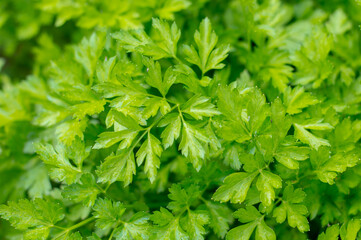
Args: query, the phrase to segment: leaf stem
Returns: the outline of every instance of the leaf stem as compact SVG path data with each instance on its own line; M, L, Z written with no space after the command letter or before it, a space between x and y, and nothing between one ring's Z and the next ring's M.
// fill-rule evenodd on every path
M93 217L88 218L70 227L65 229L54 237L54 239L55 239L59 238L65 234L67 234L71 231L75 229L79 228L95 220L95 219L94 215Z
M112 231L108 239L109 240L111 240L112 239L116 229L117 229L117 225Z

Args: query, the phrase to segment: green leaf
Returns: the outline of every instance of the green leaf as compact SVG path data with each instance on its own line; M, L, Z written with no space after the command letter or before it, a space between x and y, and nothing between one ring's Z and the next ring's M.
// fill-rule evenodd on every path
M93 33L90 37L89 39L85 38L83 38L81 44L75 47L74 46L75 56L75 60L82 64L87 73L89 77L92 77L99 57L102 52L104 44L105 44L105 34L98 32L100 33Z
M93 207L94 212L93 213L94 217L96 218L96 222L95 224L97 228L106 230L111 228L115 226L121 219L126 209L121 202L114 202L110 201L112 200L99 198Z
M268 171L262 170L264 171L261 171L256 184L257 188L260 192L260 199L262 203L266 206L270 206L274 200L275 198L275 193L274 188L281 188L282 186L282 180L279 176Z
M98 168L96 172L98 176L98 183L112 183L116 181L123 181L125 186L129 185L132 182L133 176L136 172L136 169L134 155L132 151L128 151L123 150L119 154L115 155L111 154L104 160Z
M277 150L275 154L275 159L280 163L290 169L299 169L299 161L303 161L307 159L308 159L309 150L310 149L305 147L291 146L280 146Z
M339 227L338 223L327 228L326 232L325 233L321 233L318 237L317 240L338 240L339 238Z
M145 240L149 239L149 229L150 227L148 221L150 218L149 214L144 212L139 212L135 214L130 218L130 219L121 226L117 228L114 235L116 240L126 240L130 239L139 240Z
M214 193L213 198L216 201L224 202L229 201L232 203L241 203L245 200L246 196L251 184L257 175L258 174L257 172L251 173L241 172L237 172L239 173L235 173L231 174L224 179L224 182L222 186Z
M84 138L84 133L83 133L88 124L88 119L86 118L82 118L84 119L75 119L64 122L56 127L56 133L58 140L68 146L72 145L76 138L80 138L82 141Z
M163 151L162 147L161 146L161 142L153 135L148 132L148 134L147 138L143 143L136 154L137 160L137 165L139 166L143 164L143 163L145 159L145 164L144 169L151 183L153 183L156 178L157 174L157 169L159 168L160 164L160 159L159 159Z
M174 215L164 208L160 207L160 211L155 211L151 217L150 219L154 222L155 226L154 231L154 239L165 240L171 240L176 239L183 240L187 240L190 238L189 237L180 225L179 220L179 218L172 216Z
M92 236L88 237L87 236L87 240L101 240L101 237L100 239L96 233L93 233Z
M49 233L50 235L50 231L49 227L36 227L38 228L31 229L25 232L24 237L24 239L29 240L44 240L48 239Z
M168 204L167 208L171 210L176 213L181 211L190 206L191 206L192 202L196 200L199 197L200 193L199 189L195 185L191 185L191 186L185 189L184 189L178 184L173 184L171 188L169 188L169 199L173 201Z
M361 227L361 220L359 219L351 219L347 224L343 224L340 229L340 235L342 240L348 240L357 239L358 232L360 231Z
M231 210L226 206L222 204L211 202L213 201L205 201L205 205L201 208L206 210L208 211L209 219L209 224L210 226L217 235L219 237L223 239L230 227L229 225L233 222L233 219Z
M133 141L138 134L138 131L130 130L121 130L123 131L109 132L104 132L99 135L94 146L93 145L93 149L98 149L107 148L119 142L119 149L123 149L128 148L130 147Z
M79 183L75 183L71 185L66 187L62 193L62 195L66 198L76 202L81 202L88 207L90 207L94 205L96 199L98 194L100 193L100 189L96 186L96 181L93 175L89 173L87 173L82 176Z
M171 56L176 58L177 50L177 44L179 39L181 35L181 31L180 30L177 26L175 22L174 21L171 27L170 27L168 23L166 21L154 18L152 20L152 24L153 28L157 29L159 32L162 39L162 42L158 43L160 47L161 48Z
M238 218L240 222L245 224L232 229L229 231L226 237L227 240L234 240L238 239L245 240L249 240L256 227L256 239L265 240L275 240L276 236L274 232L264 221L264 216L260 214L256 208L252 206L247 206L249 207L239 209L234 213L234 217Z
M103 63L98 65L97 64L97 69L96 74L99 82L103 83L108 82L106 83L110 83L109 81L110 79L112 70L113 70L116 63L116 56L114 56L109 58L105 58Z
M354 151L348 152L340 152L335 154L331 156L330 149L326 147L322 147L317 150L311 152L310 156L310 160L313 167L316 171L317 177L323 182L330 184L334 184L334 180L337 176L337 174L346 171L347 168L352 167L356 165L360 162L360 154Z
M25 173L22 177L19 182L23 185L24 185L24 188L28 190L28 193L31 198L40 198L44 196L44 195L48 195L51 189L51 183L48 174L48 172L44 164L40 163L35 166L34 166Z
M116 110L112 110L107 114L110 115L108 120L108 116L107 118L107 123L106 124L108 128L116 123L121 126L122 130L126 129L136 131L143 130L143 129L138 123L135 119L130 116L128 116L123 113Z
M55 150L50 144L41 145L43 144L35 144L35 148L37 153L39 154L41 159L45 163L48 168L49 172L51 178L55 179L57 181L63 181L69 184L74 183L78 178L81 170L72 165L66 155L66 150L64 146L59 144L57 145Z
M50 230L57 222L61 221L64 217L64 211L62 207L58 202L51 200L35 199L31 201L26 199L22 199L16 202L9 201L7 205L0 205L0 213L1 217L5 219L10 221L11 225L17 229L21 230L25 230L29 229L24 235L29 239L39 239L44 240L48 237Z
M306 195L301 189L294 190L293 185L288 185L283 192L282 202L280 206L276 207L273 212L273 217L275 217L278 223L283 223L287 216L289 226L293 227L293 228L297 227L299 231L304 232L309 231L310 228L308 222L307 218L305 216L308 212L307 207L301 204L303 201Z
M201 168L202 164L202 160L204 160L206 151L205 153L204 145L201 144L208 143L209 139L199 130L194 126L190 124L185 121L183 121L182 135L180 145L179 143L179 148L184 156L189 158L195 168L199 170Z
M165 98L148 98L144 103L145 107L142 114L143 114L144 119L149 119L149 118L157 115L159 110L161 110L160 111L162 115L166 115L171 109L170 105L169 104Z
M293 67L289 66L290 62L289 56L287 52L282 52L276 51L270 52L269 49L264 50L260 49L261 50L251 54L251 59L255 59L253 61L249 61L249 69L256 68L251 65L253 63L254 65L259 64L260 58L264 58L266 62L264 66L259 70L257 66L258 75L263 81L267 82L272 81L272 85L276 88L282 93L286 90L288 84L293 75Z
M164 144L164 149L166 149L171 146L173 145L174 141L178 139L180 135L181 129L181 119L178 113L171 113L166 116L159 122L158 126L161 127L166 127L163 131L161 135L163 146Z
M190 239L201 240L203 240L206 233L204 226L208 223L209 219L208 215L205 212L201 211L188 211L187 215L183 218L181 220L182 226L184 226L184 230L188 233Z
M289 130L292 125L292 120L290 116L286 115L286 110L280 98L276 98L272 104L271 106L271 110L272 136L273 140L276 144L273 145L276 146L281 143L284 138L286 137Z
M330 15L329 20L326 24L326 26L329 32L333 33L335 35L341 35L343 34L352 28L352 23L349 21L347 16L344 11L340 8Z
M194 96L185 103L182 107L182 111L190 115L194 118L198 120L202 120L204 116L205 117L211 117L217 115L221 114L220 113L215 107L212 103L210 103L208 98L207 97L199 96Z
M305 143L309 145L313 148L317 150L320 146L330 146L330 142L325 139L324 139L317 137L305 129L307 127L297 124L298 123L294 123L295 129L295 137Z
M208 18L202 19L199 29L199 31L197 30L194 35L194 39L198 49L198 53L193 46L183 45L183 51L186 56L187 61L196 65L201 69L203 74L212 69L222 69L225 65L221 63L228 55L230 48L229 46L223 46L216 48L215 47L218 41L218 38L216 34L212 29L210 21Z
M81 119L88 115L91 116L99 113L103 111L104 111L104 106L106 103L107 102L103 99L101 100L95 100L87 102L74 105L70 108L70 111L73 112L73 118L77 119Z
M64 240L82 240L83 238L79 232L74 232L76 233L70 233L70 235L66 235L64 236Z
M174 15L175 13L188 8L191 4L191 2L186 0L166 0L161 2L164 3L156 10L156 14L160 17L166 19L170 19L170 20L174 19Z
M165 97L168 92L169 88L172 86L176 79L175 75L171 67L168 68L165 73L163 77L162 76L161 67L158 61L156 61L156 62L149 58L143 57L143 62L144 64L147 68L147 72L148 76L145 79L148 84L153 87L159 90L163 97Z
M312 96L310 93L306 92L305 91L303 87L297 87L292 89L289 87L285 90L283 100L284 98L284 104L286 105L287 109L286 108L287 113L292 114L290 115L296 114L301 112L303 108L319 103L319 102L316 97Z
M127 50L133 52L138 52L144 54L145 56L149 56L154 58L156 60L163 58L168 57L168 54L163 49L156 45L143 29L137 29L133 30L125 31L127 30L121 30L111 35L114 39L118 40L122 47Z

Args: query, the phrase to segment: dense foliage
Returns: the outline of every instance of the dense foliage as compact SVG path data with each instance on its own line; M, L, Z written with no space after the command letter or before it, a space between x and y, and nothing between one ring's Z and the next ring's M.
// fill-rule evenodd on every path
M0 5L0 77L2 85L0 93L0 217L0 239L61 239L76 240L123 239L148 240L254 239L259 240L288 239L355 240L361 227L361 29L361 5L355 0L259 0L143 0L38 0L1 0Z

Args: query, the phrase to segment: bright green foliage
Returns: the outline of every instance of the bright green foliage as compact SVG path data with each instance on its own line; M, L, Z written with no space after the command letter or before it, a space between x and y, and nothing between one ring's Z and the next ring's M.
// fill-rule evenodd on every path
M258 240L291 239L348 240L361 239L361 166L361 110L361 6L358 1L292 0L141 0L60 0L18 1L2 0L0 4L0 215L0 239L111 240L154 240L253 239Z
M220 69L225 66L221 62L228 56L229 46L222 46L215 48L218 41L218 38L216 34L213 30L209 19L205 18L200 24L199 30L196 31L194 35L194 40L197 46L197 50L192 46L184 45L183 50L187 61L198 66L201 70L203 74L212 69Z
M100 229L106 229L110 228L114 225L119 221L120 221L123 214L126 209L123 206L120 202L118 202L112 203L112 201L107 199L99 199L93 208L94 210L94 215L97 220L96 221L96 227Z
M35 147L37 152L40 156L44 163L48 166L50 177L58 181L63 181L69 184L75 182L77 178L81 171L78 167L82 167L77 164L77 167L73 166L69 160L68 156L66 156L66 151L65 147L61 145L57 145L57 148L55 149L49 144L45 145L37 144ZM77 160L73 159L76 164Z
M120 202L113 202L108 199L98 199L96 203L93 208L94 210L94 216L96 219L95 226L103 231L105 231L113 228L113 232L116 239L148 239L147 232L148 234L148 226L149 214L143 212L139 212L131 216L124 216L126 209Z
M233 214L240 222L245 224L232 229L228 233L226 239L232 240L237 239L248 240L251 236L255 229L255 235L257 239L268 240L273 240L277 238L272 228L269 227L264 221L264 215L260 214L256 208L252 206L244 208L239 209Z
M330 240L334 239L336 240L341 238L342 240L357 239L358 237L358 232L359 232L361 228L361 224L359 219L353 219L348 222L349 223L344 223L340 228L339 225L332 225L330 228L329 226L325 232L326 233L322 233L318 236L318 240L323 240L330 239Z
M12 226L18 229L22 230L26 230L25 235L24 234L25 239L47 239L51 228L53 227L53 225L60 221L64 218L64 210L58 202L51 200L36 199L32 201L26 199L22 199L17 202L9 202L7 206L1 206L0 211L0 215L5 219L9 220Z
M299 231L304 232L310 230L309 224L307 219L304 215L308 213L307 207L301 204L303 201L306 195L301 189L294 190L293 186L289 184L285 189L283 193L281 205L275 208L273 213L273 217L275 217L277 222L280 223L284 222L287 217L288 223L291 227L297 227Z
M101 190L99 188L96 184L95 179L93 175L89 173L87 173L82 176L79 183L75 183L66 187L62 193L64 197L73 201L78 202L83 202L85 205L90 207L94 204L98 194L99 194Z

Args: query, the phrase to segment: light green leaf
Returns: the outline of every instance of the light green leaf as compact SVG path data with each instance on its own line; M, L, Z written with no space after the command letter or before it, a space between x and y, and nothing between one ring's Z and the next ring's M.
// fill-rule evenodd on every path
M163 144L165 149L173 145L174 141L177 140L180 135L181 129L181 119L179 115L180 114L174 113L173 114L169 114L164 118L162 119L158 125L160 127L166 127L163 131L161 135L162 141Z
M203 240L206 233L204 226L208 223L209 219L208 215L203 211L188 211L187 215L183 218L181 219L181 223L184 229L188 234L190 239L199 240Z
M48 239L49 233L50 235L50 231L49 227L36 227L38 228L28 230L25 232L24 237L25 240L44 240Z
M199 188L194 185L190 185L190 186L186 188L182 188L179 184L173 184L171 188L169 188L169 190L170 194L168 195L170 200L173 200L168 204L167 208L171 210L175 213L180 212L190 206L191 206L192 202L196 200L200 195L200 193Z
M63 181L69 184L74 183L78 178L81 173L81 170L72 165L66 155L66 150L64 146L60 144L56 145L56 149L48 143L44 145L39 143L34 146L37 152L42 160L47 166L49 171L50 177L58 181Z
M106 103L105 99L101 99L103 100L94 100L87 102L82 103L74 105L68 109L73 113L73 118L76 119L81 119L88 115L91 116L99 113L103 111L104 111L104 106Z
M330 184L334 184L334 180L337 176L337 174L346 171L346 169L352 167L356 165L360 162L360 155L357 151L345 152L339 152L331 156L329 148L325 147L321 147L316 151L312 151L310 155L310 160L313 167L316 171L317 177L323 182Z
M284 98L284 104L285 104L287 108L286 109L287 113L292 114L290 115L296 114L301 112L303 108L305 108L311 105L317 104L319 102L316 97L312 96L310 93L306 92L305 91L303 87L297 87L293 89L289 87L285 90L283 100Z
M232 213L230 209L226 206L222 204L211 202L213 201L206 201L205 204L207 211L208 209L210 220L210 226L214 231L220 238L224 238L224 237L229 229L229 226L233 221Z
M23 230L30 229L24 235L29 239L34 239L44 240L48 237L50 228L55 224L60 221L64 218L64 211L62 207L59 203L52 200L35 199L31 201L26 199L22 199L16 202L8 202L8 205L0 205L0 216L4 219L9 220L12 226L19 230Z
M157 29L159 32L162 39L162 42L158 43L159 46L172 57L176 57L177 51L177 44L179 39L181 35L181 31L180 30L177 26L175 22L174 21L171 27L170 27L168 23L166 21L154 18L152 20L152 24L153 28Z
M88 237L87 236L87 240L101 240L101 237L100 239L96 233L93 233L92 236Z
M68 146L72 145L75 139L79 137L82 141L84 137L84 132L88 124L88 120L87 118L83 118L81 119L75 119L67 121L66 121L62 123L56 127L56 133L57 137L60 141L61 142Z
M96 171L98 178L98 183L112 183L116 181L123 181L125 186L127 186L131 183L133 179L133 175L136 173L136 169L134 155L132 151L128 151L122 150L119 154L115 155L111 155L106 158L101 164Z
M163 150L161 146L161 142L153 135L148 132L148 134L147 138L143 143L136 154L138 167L139 166L144 162L145 159L145 164L144 169L151 183L153 183L157 175L157 169L159 168L160 164L160 159L159 159L163 151Z
M270 227L262 220L258 225L256 231L256 239L265 240L276 240L276 235L272 228Z
M198 170L201 168L202 164L202 160L204 160L205 156L205 152L204 145L201 144L203 143L207 143L210 141L209 140L202 132L192 125L184 121L183 120L182 136L181 141L179 145L179 150L181 150L184 156L189 158L195 168Z
M115 144L116 143L120 142L119 147L119 149L124 149L130 147L133 141L138 134L138 131L130 130L121 130L123 131L111 132L104 132L99 135L94 146L93 145L93 149L98 149L107 148Z
M245 200L248 191L252 182L257 175L259 173L255 172L253 173L237 172L239 173L235 173L231 174L225 178L223 185L214 193L213 198L216 201L224 202L229 201L232 203L241 203Z
M99 82L108 84L110 79L111 73L116 63L116 56L113 56L108 59L107 57L105 58L103 63L98 65L97 66L97 72L96 70L97 77Z
M190 115L196 119L199 120L203 119L203 117L210 117L221 114L215 107L216 106L211 103L210 103L208 98L207 97L199 96L194 96L185 103L182 107L182 111Z
M327 228L326 232L325 233L321 233L318 237L317 240L339 240L339 227L338 223Z
M262 203L266 206L270 206L274 200L275 198L275 193L274 188L281 188L282 186L282 180L279 176L268 171L262 170L264 171L261 171L256 184L257 188L260 192L260 199Z
M82 39L81 44L74 47L75 55L75 60L82 64L87 73L89 77L92 77L95 70L98 59L99 58L101 53L102 53L105 42L105 34L100 32L96 33L93 33L90 37L89 39L85 38Z
M360 231L361 227L361 220L359 219L351 219L347 224L343 224L340 229L340 235L342 240L350 240L357 239L358 232Z
M257 225L257 223L255 222L251 222L237 227L232 229L227 233L226 238L228 240L249 240L253 232Z
M164 3L157 9L156 10L156 14L161 18L172 20L174 19L174 15L175 13L187 8L191 5L191 2L186 0L166 0L161 2Z
M88 173L83 175L80 179L80 183L76 183L66 187L61 194L66 198L76 202L83 202L86 206L90 207L94 205L96 199L98 194L100 193L100 189L96 186L96 182L94 177L92 174Z
M160 207L160 211L155 211L151 217L150 219L153 221L156 227L154 229L154 239L165 240L172 240L176 239L181 240L189 240L190 238L182 228L179 222L179 218L174 217L169 211L164 208Z
M307 159L308 159L309 148L304 147L292 146L280 146L277 150L275 154L275 158L277 161L285 166L290 169L298 169L299 167L299 161L303 161Z
M130 239L139 240L145 240L149 239L149 229L150 227L148 221L150 217L148 213L143 212L139 212L135 214L134 214L131 218L119 227L116 230L114 235L116 240L126 240Z
M334 13L330 15L329 20L326 24L326 26L329 32L333 33L335 35L341 35L343 34L352 28L352 24L348 19L347 15L345 13L342 9L343 8L338 8Z
M156 62L149 58L143 57L143 62L144 64L147 68L147 75L148 75L145 79L148 84L153 87L158 89L164 98L167 93L170 87L172 86L176 79L175 74L170 66L166 71L164 75L164 77L162 77L161 67L158 61L156 61Z
M293 227L297 227L299 231L304 232L309 231L310 229L307 218L305 216L308 212L307 207L301 204L303 201L306 195L301 189L294 190L293 185L288 185L284 190L282 200L282 204L274 209L273 213L273 217L275 217L277 222L281 223L285 221L287 216L289 226Z
M183 51L186 56L187 61L196 65L201 69L203 74L212 69L220 69L224 67L224 64L220 64L228 55L230 48L229 46L222 46L216 49L215 47L218 41L218 38L216 34L212 29L210 21L208 18L202 20L198 31L195 32L194 37L198 50L198 52L193 46L183 45Z
M264 221L264 216L260 214L256 208L252 206L247 206L249 207L239 209L234 213L234 217L238 218L240 222L245 224L232 229L227 233L226 240L248 240L251 236L256 227L256 239L267 240L275 240L276 236L274 232Z
M121 46L125 49L132 52L138 52L146 56L148 56L152 57L156 60L163 58L168 57L168 54L161 48L154 43L151 38L147 35L143 29L137 29L133 30L125 31L127 30L121 30L111 35L114 39L118 40Z
M110 201L112 200L99 198L96 202L93 208L94 212L93 213L94 217L97 219L95 224L97 228L104 230L112 228L121 218L123 215L126 209L121 202L114 202Z
M295 137L305 143L309 145L313 148L317 150L320 146L330 146L329 142L325 139L324 139L317 137L305 129L305 127L296 123L294 123L295 129Z
M156 116L156 114L158 114L159 109L162 115L166 115L171 109L171 108L169 104L165 98L148 98L144 103L145 107L142 114L143 114L144 119L148 119L151 117Z

